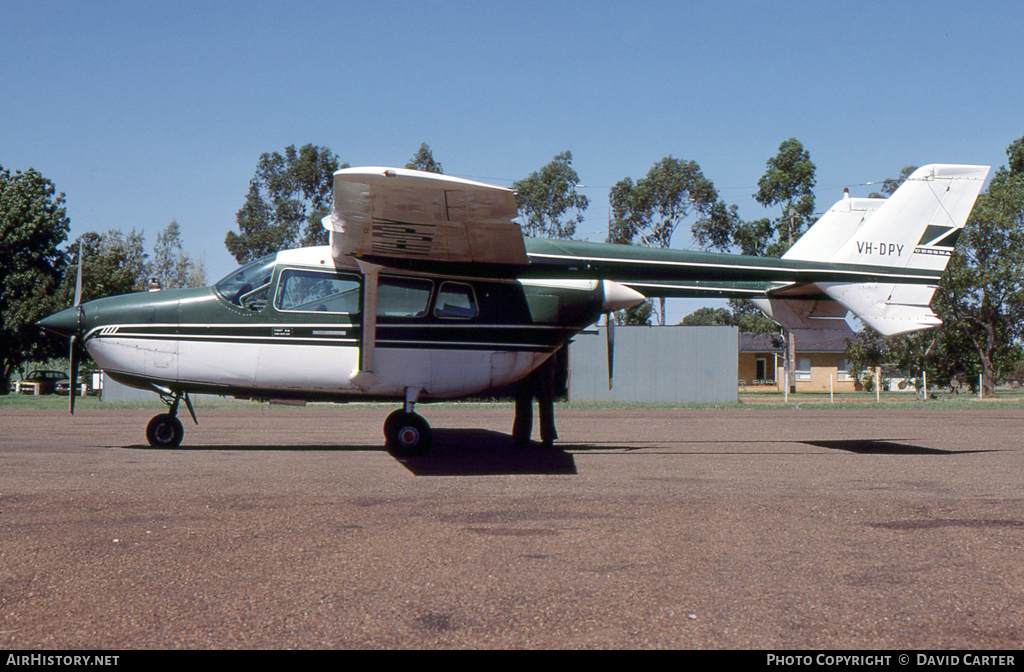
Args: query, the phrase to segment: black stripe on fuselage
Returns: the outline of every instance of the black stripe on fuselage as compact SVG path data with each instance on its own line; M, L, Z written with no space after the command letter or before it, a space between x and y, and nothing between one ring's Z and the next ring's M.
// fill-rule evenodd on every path
M170 340L194 342L319 346L359 346L360 329L358 325L189 325L160 325L110 325L92 330L85 339L109 339ZM579 329L544 325L486 325L388 324L377 324L375 346L381 348L462 349L547 351L557 349Z

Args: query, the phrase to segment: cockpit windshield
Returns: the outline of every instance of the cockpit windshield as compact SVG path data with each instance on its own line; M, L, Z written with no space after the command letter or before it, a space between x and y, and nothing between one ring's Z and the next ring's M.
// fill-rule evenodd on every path
M276 258L276 253L256 260L237 269L214 285L215 290L226 300L236 305L256 310L261 309L267 302L269 287L273 274Z

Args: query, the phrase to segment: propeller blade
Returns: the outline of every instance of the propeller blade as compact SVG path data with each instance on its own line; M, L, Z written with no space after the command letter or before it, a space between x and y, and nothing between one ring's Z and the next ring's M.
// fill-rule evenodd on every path
M608 374L609 390L613 389L614 359L614 326L615 322L611 313L606 313L607 356L608 362Z
M70 413L74 415L76 388L77 390L78 370L79 363L76 354L76 345L78 334L71 336L70 343L70 351L69 355L70 363L70 374L69 395Z
M81 304L82 286L82 269L83 257L82 242L80 242L78 257L78 263L75 292L74 303L73 305L77 307Z

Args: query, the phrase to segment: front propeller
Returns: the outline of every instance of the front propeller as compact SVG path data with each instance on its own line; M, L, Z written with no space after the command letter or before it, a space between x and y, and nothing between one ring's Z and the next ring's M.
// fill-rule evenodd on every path
M80 242L74 302L72 306L47 317L37 322L38 325L48 330L70 338L70 349L69 353L70 367L70 384L69 395L70 413L74 414L75 400L75 394L80 357L82 334L83 309L81 305L82 293L82 247Z
M615 321L613 315L615 311L626 309L643 302L646 298L643 294L623 284L609 280L602 280L602 287L604 298L602 308L606 315L606 329L609 390L613 388L614 360L614 327Z
M612 312L606 313L606 326L608 377L608 385L610 391L613 387L614 363L614 340L615 320Z
M78 374L79 360L76 346L80 336L82 317L81 297L82 291L82 272L83 254L82 245L80 241L78 256L78 264L73 308L76 308L77 318L76 332L71 335L69 357L70 371L69 400L70 414L74 415L76 389L78 389Z

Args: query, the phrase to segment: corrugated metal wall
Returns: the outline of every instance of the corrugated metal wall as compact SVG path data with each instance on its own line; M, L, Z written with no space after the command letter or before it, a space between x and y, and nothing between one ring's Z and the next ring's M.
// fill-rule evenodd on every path
M738 327L622 326L615 327L615 347L614 388L608 391L607 354L604 326L576 335L569 347L569 401L738 403Z

